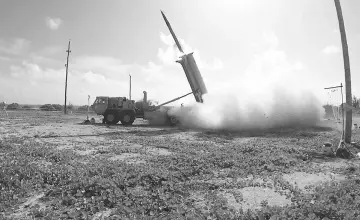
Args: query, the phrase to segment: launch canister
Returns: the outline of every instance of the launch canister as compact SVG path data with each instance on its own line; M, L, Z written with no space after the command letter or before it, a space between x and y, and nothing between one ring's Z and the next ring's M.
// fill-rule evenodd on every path
M179 50L180 51L185 55L180 56L180 60L176 61L182 65L184 71L195 98L197 102L203 102L203 100L202 96L207 93L207 90L202 77L199 70L195 60L193 56L193 53L185 54L184 53L178 40L170 25L170 24L162 11L161 12L163 17L168 28L172 35Z

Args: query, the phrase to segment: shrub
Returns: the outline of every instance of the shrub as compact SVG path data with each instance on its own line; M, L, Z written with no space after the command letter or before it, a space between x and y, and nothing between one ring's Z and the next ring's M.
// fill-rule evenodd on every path
M352 104L354 108L358 109L359 111L360 107L360 99L355 96L353 96Z
M69 103L69 105L67 105L67 110L73 110L74 108L73 104Z
M7 106L8 111L9 110L13 110L21 108L20 107L18 103L13 103Z
M40 110L45 111L53 111L56 109L50 104L44 104L46 105L42 105L40 108Z
M78 107L78 109L76 110L81 111L87 111L88 110L88 106L89 105L85 105ZM89 108L90 111L92 109L90 108Z
M44 104L46 105L42 105L40 108L40 110L45 111L61 111L63 110L63 106L58 104Z
M59 104L53 104L52 106L55 110L60 111L64 110L63 109L63 106Z

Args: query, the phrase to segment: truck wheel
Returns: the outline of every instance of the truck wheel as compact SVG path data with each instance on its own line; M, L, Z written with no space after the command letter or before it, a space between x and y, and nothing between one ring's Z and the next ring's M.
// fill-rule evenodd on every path
M121 119L121 123L124 125L132 125L135 119L135 115L130 112L127 112L123 114Z
M177 118L173 116L169 117L170 126L171 124L173 126L178 124L179 122Z
M107 125L108 124L117 124L119 121L117 116L117 112L115 111L109 111L104 114L104 119Z

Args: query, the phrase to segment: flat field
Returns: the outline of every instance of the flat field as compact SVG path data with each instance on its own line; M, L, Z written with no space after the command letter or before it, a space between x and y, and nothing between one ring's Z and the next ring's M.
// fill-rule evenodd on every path
M100 117L95 116L97 124L87 125L81 123L87 118L84 114L63 115L62 113L33 111L9 111L9 117L0 114L0 218L9 219L274 219L360 219L360 161L357 155L359 151L360 132L357 128L353 132L353 140L356 144L347 146L354 156L348 159L335 158L323 144L327 142L333 143L333 150L338 144L340 137L339 125L331 121L323 121L317 126L309 128L287 128L262 131L233 132L204 130L191 130L178 127L157 127L148 125L146 121L138 120L131 126L114 125L110 126L100 124Z

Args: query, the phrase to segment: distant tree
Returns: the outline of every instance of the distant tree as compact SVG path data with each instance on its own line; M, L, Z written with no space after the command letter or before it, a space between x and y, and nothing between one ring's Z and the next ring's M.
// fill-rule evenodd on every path
M77 108L79 109L76 110L81 111L87 111L88 109L88 105L84 105ZM89 112L91 109L92 108L89 108Z
M18 103L13 103L7 106L8 111L9 110L13 110L21 108L20 107Z
M325 110L325 118L332 118L333 116L333 112L332 105L326 104L328 105L323 105L323 107Z
M68 103L67 108L69 110L73 110L74 108L73 103L72 105L69 101L69 105Z
M21 109L30 109L31 107L27 105L25 105L21 107L23 108Z
M62 111L63 110L63 106L59 104L52 104L52 107L57 111Z
M359 109L360 109L360 98L358 98L355 96L353 96L352 105L354 108Z
M45 111L55 111L56 109L52 106L54 105L49 104L45 104L45 105L40 106L40 110Z

